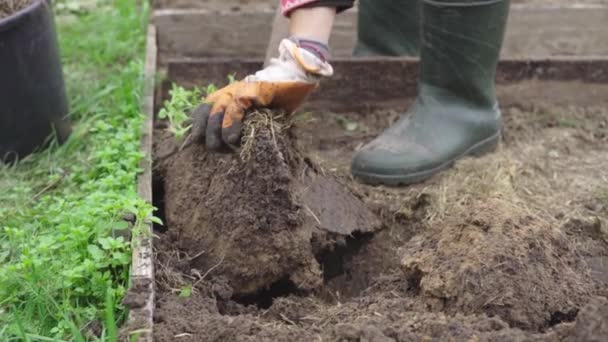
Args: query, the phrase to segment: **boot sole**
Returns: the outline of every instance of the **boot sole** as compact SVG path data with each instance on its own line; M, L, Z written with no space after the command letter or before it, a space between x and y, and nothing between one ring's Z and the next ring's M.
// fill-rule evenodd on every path
M495 151L501 139L501 132L500 130L492 136L481 141L472 146L463 153L452 159L434 168L413 173L398 175L386 175L371 173L351 171L354 177L363 183L371 185L404 186L418 183L426 180L430 178L434 175L444 170L449 168L458 160L464 157L471 156L480 156Z

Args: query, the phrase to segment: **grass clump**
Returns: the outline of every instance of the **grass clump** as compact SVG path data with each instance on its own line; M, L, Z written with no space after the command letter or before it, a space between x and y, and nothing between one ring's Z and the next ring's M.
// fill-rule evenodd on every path
M147 16L147 2L127 0L99 0L95 11L73 18L56 17L74 128L73 134L63 146L53 144L49 149L29 156L12 166L0 166L0 311L0 341L48 340L55 339L82 340L89 339L116 340L116 323L124 319L125 313L120 303L128 285L131 256L130 242L113 235L113 230L124 229L126 225L120 218L127 211L138 217L135 229L151 216L153 208L139 197L136 190L136 179L143 154L140 150L140 130L143 120L139 107L139 100L144 81L142 74Z

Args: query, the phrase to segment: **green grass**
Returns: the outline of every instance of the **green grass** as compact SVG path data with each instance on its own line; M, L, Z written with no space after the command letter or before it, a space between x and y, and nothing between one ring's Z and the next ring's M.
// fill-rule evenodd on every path
M0 341L91 340L87 327L102 323L102 340L116 340L116 327L126 316L120 302L128 286L131 249L129 242L112 235L112 230L126 228L119 218L126 212L136 213L139 224L151 215L152 207L140 199L136 191L136 177L142 154L139 147L140 131L143 119L138 105L144 80L142 75L148 2L128 0L98 0L95 10L60 16L56 18L74 129L71 138L62 146L52 143L50 148L25 158L13 166L0 166Z

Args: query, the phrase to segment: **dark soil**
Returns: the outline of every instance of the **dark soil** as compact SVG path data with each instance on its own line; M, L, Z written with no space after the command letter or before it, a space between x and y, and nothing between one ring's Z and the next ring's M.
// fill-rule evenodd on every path
M4 0L0 1L0 19L7 17L12 14L26 7L34 1L32 0Z
M219 275L226 280L234 295L243 296L264 290L278 282L302 291L318 289L323 283L321 268L315 257L346 243L346 238L356 233L370 233L380 228L380 222L360 199L332 176L328 176L298 150L294 143L295 139L288 128L277 123L270 113L254 113L246 133L247 141L238 153L210 153L201 145L191 145L159 165L162 170L158 174L164 177L164 214L169 230L167 234L177 247L189 257L187 267L203 274L209 271L209 278L214 279ZM175 144L169 140L165 144Z
M169 164L156 172L165 177L154 196L163 195L167 226L155 242L157 250L157 303L154 334L157 341L471 341L603 341L608 333L608 185L605 171L608 167L608 87L600 85L581 93L582 83L530 82L499 88L505 119L504 142L498 151L482 158L461 160L452 169L420 185L404 188L368 187L351 181L348 171L351 153L398 117L395 112L301 114L294 133L307 158L292 145L293 137L277 140L278 151L288 151L281 162L272 138L262 133L258 138L268 157L251 155L251 168L238 169L235 155L209 155L202 147L194 146L167 158L176 147L159 126L155 148L157 159ZM301 174L304 164L307 172L335 184L318 189L348 189L380 218L385 229L345 237L325 230L302 210L302 197L292 201L271 191L277 187L296 195L301 184L311 182ZM312 286L301 286L295 279L315 279ZM293 222L271 214L294 213ZM261 216L278 224L259 225ZM267 212L269 205L284 211Z

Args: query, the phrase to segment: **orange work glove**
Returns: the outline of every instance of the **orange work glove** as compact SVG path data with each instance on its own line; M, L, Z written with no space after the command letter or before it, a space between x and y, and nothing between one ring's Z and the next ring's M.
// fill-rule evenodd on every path
M286 39L281 42L279 49L279 58L272 59L268 67L242 80L229 85L209 95L206 99L204 104L195 109L193 116L192 138L201 142L205 140L207 147L211 149L217 149L221 147L223 142L229 144L238 144L241 136L245 114L252 108L262 108L281 109L290 114L299 107L316 87L322 76L330 76L334 73L331 65L307 50L300 47L292 40Z

